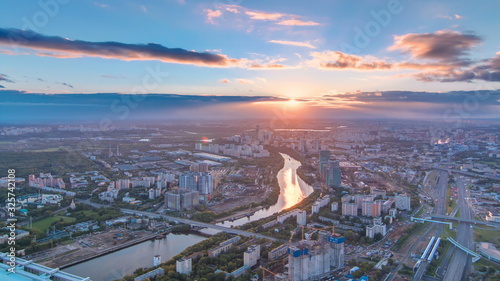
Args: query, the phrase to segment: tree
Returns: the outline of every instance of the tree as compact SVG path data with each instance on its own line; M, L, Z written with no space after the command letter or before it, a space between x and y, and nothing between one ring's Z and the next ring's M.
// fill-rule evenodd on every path
M350 230L349 230L347 231L346 231L344 235L346 239L346 240L351 241L352 241L352 240L354 237L354 232Z

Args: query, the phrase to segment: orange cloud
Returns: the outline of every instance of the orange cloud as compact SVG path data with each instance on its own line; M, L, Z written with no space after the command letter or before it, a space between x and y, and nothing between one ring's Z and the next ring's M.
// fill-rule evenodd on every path
M224 11L226 11L235 14L247 15L250 20L266 21L270 21L277 25L292 26L316 26L321 24L313 21L309 21L301 20L300 16L294 14L276 13L267 12L259 10L254 10L246 8L242 6L236 5L221 4L216 6L221 13L214 14L216 17L220 17ZM211 9L207 9L203 11L208 14ZM212 23L211 21L208 22Z
M285 15L278 13L268 13L257 11L246 11L245 13L250 16L251 19L258 20L268 20L273 21L283 17Z
M236 82L240 84L247 85L254 85L255 83L255 82L249 79L245 79L239 78L240 79L236 79Z
M339 51L326 51L322 52L312 52L311 55L314 58L306 63L310 66L324 69L337 70L343 69L364 70L387 70L393 68L393 64L368 56L364 57L360 56L343 53Z
M295 26L315 26L320 25L319 23L311 21L305 21L294 19L289 19L291 20L287 20L281 21L277 23L278 25Z
M206 21L212 24L215 24L214 19L219 17L222 16L222 12L219 10L204 9L203 11L206 13Z

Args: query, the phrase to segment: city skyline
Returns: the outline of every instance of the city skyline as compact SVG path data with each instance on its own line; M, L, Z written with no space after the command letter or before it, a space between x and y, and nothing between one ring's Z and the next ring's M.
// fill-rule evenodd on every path
M2 10L10 11L0 19L0 57L6 68L0 69L0 103L13 111L26 110L38 112L55 111L50 106L76 113L71 99L80 99L79 103L115 112L102 93L135 94L159 94L155 101L166 95L173 101L165 101L166 108L181 95L177 116L194 116L185 112L193 108L192 100L212 99L210 106L196 106L200 116L220 113L222 118L251 117L255 115L274 116L275 109L293 111L297 115L314 117L381 118L496 118L499 107L500 65L500 41L495 32L497 3L473 4L463 1L450 3L417 2L388 0L357 4L338 1L320 1L310 5L298 2L231 1L227 2L157 1L134 2L92 1L79 2L54 0L28 6L12 1L2 2ZM68 102L46 102L58 93ZM51 119L65 119L62 114ZM141 111L130 106L130 111Z

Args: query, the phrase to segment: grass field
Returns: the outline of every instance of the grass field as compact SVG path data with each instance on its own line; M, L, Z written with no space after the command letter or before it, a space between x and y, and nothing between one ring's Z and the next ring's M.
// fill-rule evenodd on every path
M474 229L474 240L480 242L489 242L495 244L498 248L500 245L500 231L496 231L480 229Z
M71 217L59 216L52 216L54 217L49 217L41 220L39 221L33 222L33 229L35 229L43 233L51 226L51 224L55 222L60 220L62 218L64 222L73 222L77 219Z

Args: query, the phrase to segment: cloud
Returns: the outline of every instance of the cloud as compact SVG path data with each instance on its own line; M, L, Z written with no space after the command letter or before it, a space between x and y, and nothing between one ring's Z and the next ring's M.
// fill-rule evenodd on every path
M276 13L250 9L237 5L221 4L217 6L217 12L213 18L222 16L224 12L228 12L234 14L244 15L248 17L249 20L256 21L267 21L277 25L288 26L316 26L321 24L313 21L302 20L301 16L293 14L280 13ZM209 11L216 12L209 9L205 9L204 12L208 15ZM208 22L213 23L212 21L207 19Z
M451 20L455 19L456 20L460 20L464 18L462 16L458 14L455 14L451 16L447 15L438 15L437 17L439 18Z
M267 83L267 80L264 78L260 77L256 77L256 80L262 82L263 83Z
M306 62L309 66L323 69L338 70L346 69L361 70L387 70L393 68L393 64L368 56L363 57L361 56L348 54L338 51L325 51L321 52L310 52L312 59Z
M482 42L481 38L473 34L463 34L455 31L447 30L444 30L433 33L428 33L416 34L412 33L394 37L396 43L388 49L391 50L397 50L409 54L415 59L436 60L446 64L461 66L469 64L471 62L464 57L472 47Z
M93 4L101 8L109 8L112 7L108 4L101 3L97 2L94 2Z
M275 21L285 16L284 14L276 13L269 13L258 11L245 11L245 14L251 17L250 18L250 19L257 20L264 20Z
M221 10L217 10L205 9L202 11L205 12L206 16L206 20L208 23L215 24L215 23L214 19L222 16L222 12Z
M292 41L280 40L271 40L268 42L273 43L287 45L297 46L301 47L314 48L312 49L317 48L309 43L305 42Z
M249 79L248 79L238 78L240 79L236 79L236 82L240 84L247 85L254 85L255 83L255 82Z
M96 57L129 61L138 60L156 60L169 63L191 64L201 66L221 67L240 66L246 62L245 60L232 59L222 54L214 54L206 52L201 52L191 51L180 48L169 48L156 43L142 44L129 44L117 42L94 42L78 40L71 40L56 36L47 36L31 31L25 31L17 29L4 29L0 28L0 47L17 47L36 51L35 55L63 58Z
M315 26L320 25L319 23L311 21L304 21L296 19L289 19L291 20L287 20L281 21L277 23L278 25L295 26Z
M6 88L2 85L0 85L0 88Z
M0 81L6 81L4 82L15 83L7 77L9 76L5 74L4 74L0 74Z
M231 83L229 79L222 79L217 82L227 84Z
M66 83L57 83L59 84L70 88L74 88L74 86L70 84Z
M414 76L418 79L417 80L425 82L432 82L436 81L441 82L471 82L474 80L480 80L492 82L500 82L500 52L498 52L495 57L479 62L467 67L454 69L447 69L440 71L432 71L419 73Z

